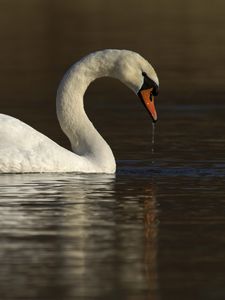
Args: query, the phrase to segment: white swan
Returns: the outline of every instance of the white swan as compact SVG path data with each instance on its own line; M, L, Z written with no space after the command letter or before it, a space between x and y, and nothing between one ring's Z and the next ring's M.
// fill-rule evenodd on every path
M138 54L134 52L126 50L106 49L88 55L76 63L67 71L60 84L57 93L57 115L62 129L70 140L73 152L63 148L50 139L28 125L13 117L2 114L0 114L0 173L18 173L41 172L72 172L95 173L114 173L116 168L115 160L112 152L109 146L97 131L86 115L83 104L83 96L89 84L98 77L110 76L120 80L138 94L155 122L157 117L154 105L154 95L157 95L159 82L156 74L152 66L142 57Z

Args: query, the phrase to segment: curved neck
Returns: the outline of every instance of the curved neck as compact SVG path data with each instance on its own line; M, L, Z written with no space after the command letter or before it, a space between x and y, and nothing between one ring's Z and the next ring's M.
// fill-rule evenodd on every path
M56 103L57 107L57 115L62 129L69 139L74 153L86 158L93 164L94 164L103 171L114 171L109 169L115 169L115 160L112 152L109 146L92 124L85 112L83 102L83 97L87 88L92 81L100 77L109 76L114 77L115 62L119 54L119 50L105 50L88 55L69 69L63 78L59 86L57 93L57 99Z

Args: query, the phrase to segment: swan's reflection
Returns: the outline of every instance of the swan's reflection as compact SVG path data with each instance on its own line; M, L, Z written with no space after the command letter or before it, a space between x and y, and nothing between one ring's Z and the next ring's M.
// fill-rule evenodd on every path
M87 175L61 174L55 175L49 174L41 175L5 175L1 177L1 187L0 191L1 201L0 218L1 250L0 254L2 262L0 274L2 285L1 291L12 298L24 298L25 293L27 298L34 299L57 299L75 297L94 297L98 298L113 297L124 299L138 294L140 299L150 292L151 299L157 299L155 291L157 287L156 262L157 227L154 191L152 185L146 187L143 180L136 180L135 185L133 179L121 178L117 179L112 175ZM143 215L145 220L145 233L143 229ZM147 269L148 279L147 283L145 268ZM14 289L10 288L14 280ZM143 257L145 252L145 264Z
M154 185L146 188L146 198L144 202L144 214L145 236L145 263L146 269L147 279L149 283L150 295L150 299L155 299L153 300L159 299L159 286L158 282L157 263L157 253L158 247L157 243L158 235L158 223L157 204L156 195Z

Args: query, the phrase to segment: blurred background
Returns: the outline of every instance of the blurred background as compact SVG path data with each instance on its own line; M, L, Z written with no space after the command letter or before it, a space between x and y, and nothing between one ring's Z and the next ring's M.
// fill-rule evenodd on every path
M105 48L119 48L130 49L138 52L151 62L158 74L160 82L160 94L157 99L158 114L163 126L163 108L176 104L181 105L200 104L219 105L224 104L225 86L224 82L225 72L225 2L218 0L211 1L201 0L180 1L176 0L167 1L163 0L118 1L90 0L20 0L0 0L0 89L1 93L0 102L0 112L19 118L47 135L62 145L69 147L69 143L59 128L55 112L55 98L58 85L63 75L69 66L90 52ZM119 158L123 156L117 147L118 139L115 135L115 130L120 129L120 134L125 136L125 132L121 132L126 126L125 118L129 119L132 110L138 122L142 122L142 127L149 126L150 130L149 119L135 95L118 81L110 79L101 79L91 85L86 95L85 104L90 118L106 139L110 139L112 147ZM124 116L120 118L117 112L124 109ZM138 131L136 127L131 127L131 131Z

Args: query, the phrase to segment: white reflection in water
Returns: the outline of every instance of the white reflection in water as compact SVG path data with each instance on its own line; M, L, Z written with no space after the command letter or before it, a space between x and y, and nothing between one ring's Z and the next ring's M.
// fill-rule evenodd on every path
M0 224L1 244L0 257L3 262L0 270L1 290L6 299L15 299L22 298L35 299L39 297L51 299L60 299L61 295L65 297L115 297L123 299L132 295L137 295L141 299L150 293L152 299L157 299L158 284L156 271L157 231L156 201L152 184L143 180L138 180L134 183L132 179L124 177L117 180L114 175L91 175L57 174L39 175L1 175L0 202ZM13 281L14 289L10 289Z

